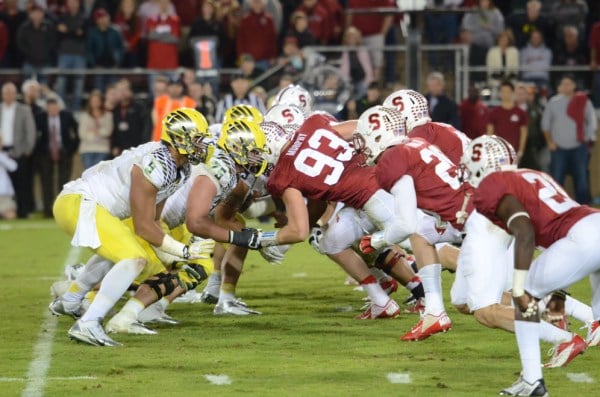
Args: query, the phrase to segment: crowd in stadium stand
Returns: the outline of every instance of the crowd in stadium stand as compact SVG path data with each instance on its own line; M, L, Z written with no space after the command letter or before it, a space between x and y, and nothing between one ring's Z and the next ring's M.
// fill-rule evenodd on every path
M367 107L377 103L382 96L380 91L397 87L399 78L396 53L369 48L404 42L400 28L401 14L346 13L350 9L397 6L394 0L69 0L3 0L0 4L0 69L19 70L21 75L14 85L14 75L0 75L4 82L0 115L2 122L2 149L19 167L0 166L0 172L9 173L15 193L17 207L3 204L0 212L26 217L36 208L33 198L33 177L36 172L43 178L44 214L51 217L51 201L71 171L71 158L78 152L85 168L157 136L158 119L177 106L197 107L211 122L219 122L224 110L233 104L249 103L262 110L269 106L268 90L277 88L278 81L268 80L271 86L251 84L265 71L277 65L282 66L281 87L298 79L308 63L303 48L314 45L348 45L337 57L341 76L353 85L353 94L338 117L356 117ZM459 105L444 92L444 82L452 79L454 63L451 57L428 53L427 97L433 119L456 125L473 138L489 129L488 106L480 100L479 89L485 86L497 94L502 86L516 90L518 107L529 116L518 122L528 128L527 148L515 146L530 166L548 170L542 124L543 105L562 82L563 72L549 72L550 66L584 66L589 70L575 70L571 77L579 89L584 89L600 108L600 2L589 0L427 0L439 12L425 13L421 21L425 44L464 44L470 47L470 66L485 66L486 72L472 72L470 95ZM217 37L216 67L240 69L224 83L197 77L190 37ZM51 151L49 119L56 117L60 112L60 156L70 159L59 167L59 178L48 174L47 160L57 157ZM147 68L150 72L141 89L121 74L107 73L111 68ZM50 67L75 73L47 74ZM146 93L144 100L138 100L133 91ZM19 96L26 107L12 105ZM96 69L103 73L76 74ZM455 12L440 13L440 8Z

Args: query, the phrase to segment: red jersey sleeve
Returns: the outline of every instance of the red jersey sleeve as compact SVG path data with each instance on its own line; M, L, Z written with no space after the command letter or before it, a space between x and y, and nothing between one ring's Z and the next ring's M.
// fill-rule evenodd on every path
M384 189L389 192L397 181L408 172L408 166L406 161L400 161L400 159L406 158L407 155L402 145L397 145L387 149L381 156L376 166L375 174L378 184Z
M474 196L474 205L478 212L492 220L497 219L496 215L496 210L499 203L509 190L502 173L496 172L485 177L475 191ZM498 225L503 227L505 225Z

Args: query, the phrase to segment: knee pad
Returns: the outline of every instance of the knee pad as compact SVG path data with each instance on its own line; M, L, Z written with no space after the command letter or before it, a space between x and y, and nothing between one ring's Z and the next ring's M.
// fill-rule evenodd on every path
M159 273L141 283L147 285L154 291L157 296L157 299L160 300L164 296L168 296L174 291L175 287L178 283L174 274L168 273Z
M375 266L383 271L387 274L391 274L392 269L402 258L407 257L403 251L397 251L390 248L386 248L378 255L375 261ZM393 255L388 259L390 253Z

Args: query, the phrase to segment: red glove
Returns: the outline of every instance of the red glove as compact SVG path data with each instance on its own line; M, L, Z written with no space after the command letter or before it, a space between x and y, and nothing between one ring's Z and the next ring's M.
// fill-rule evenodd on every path
M367 254L374 252L376 250L375 248L371 246L371 241L372 237L373 236L369 235L361 238L361 240L359 244L359 248L362 253Z

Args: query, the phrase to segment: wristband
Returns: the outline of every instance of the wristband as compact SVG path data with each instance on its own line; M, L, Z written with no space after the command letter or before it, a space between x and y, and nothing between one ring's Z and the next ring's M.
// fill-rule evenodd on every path
M268 232L264 232L260 233L260 246L263 247L275 246L279 245L278 238L277 240L278 231L266 231Z
M171 236L165 233L163 240L161 244L158 248L163 251L169 254L185 259L189 259L190 256L189 251L189 247L171 237Z
M515 269L513 276L513 282L512 293L513 297L518 297L524 295L525 291L525 283L528 276L529 270Z

